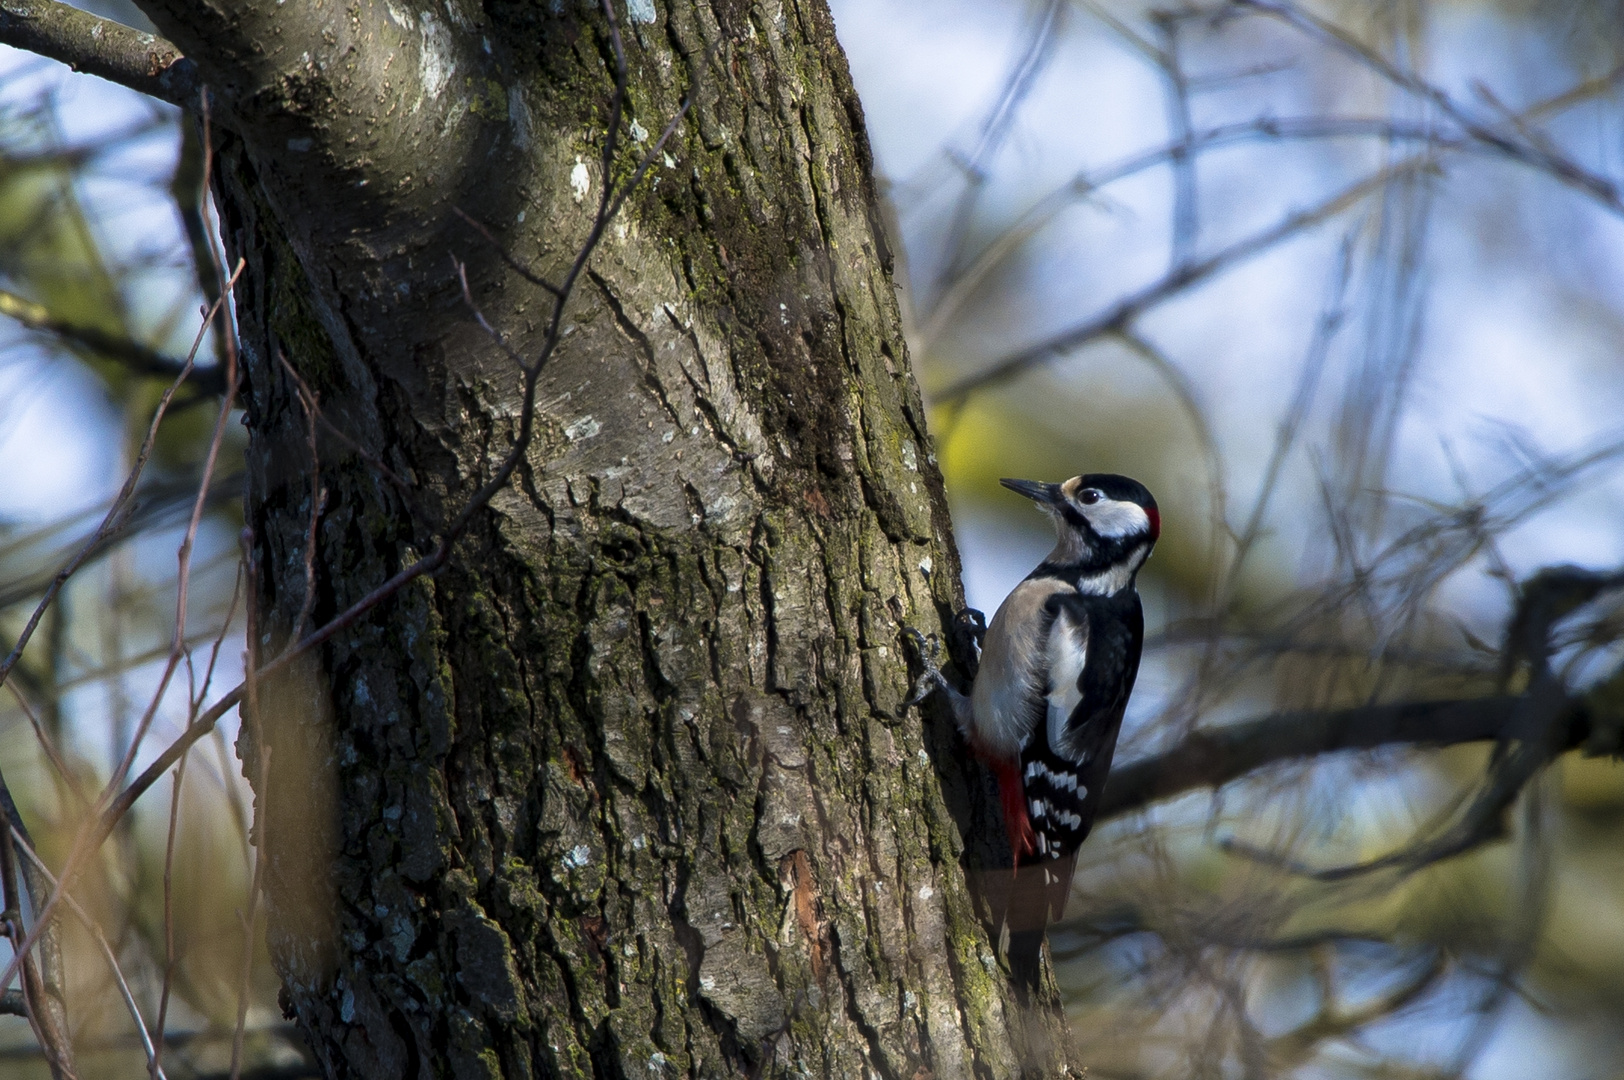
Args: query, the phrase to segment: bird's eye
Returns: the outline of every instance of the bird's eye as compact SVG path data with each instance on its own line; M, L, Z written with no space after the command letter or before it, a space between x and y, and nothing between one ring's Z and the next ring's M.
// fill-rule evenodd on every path
M1089 488L1081 491L1078 496L1078 501L1085 505L1092 505L1101 501L1104 497L1103 493L1097 489Z

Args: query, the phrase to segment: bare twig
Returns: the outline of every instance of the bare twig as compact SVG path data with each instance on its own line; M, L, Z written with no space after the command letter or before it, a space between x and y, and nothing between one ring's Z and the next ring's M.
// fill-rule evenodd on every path
M987 180L987 169L1010 133L1021 105L1051 56L1057 29L1066 5L1064 0L1049 0L1032 21L1026 42L1005 77L1003 86L984 120L975 146L967 156L949 155L964 176L965 184L947 226L943 260L934 291L939 293L956 279L962 269L964 246L979 198Z
M0 315L9 316L28 328L52 334L68 343L122 364L138 374L174 378L180 374L184 363L144 344L97 327L81 325L54 316L47 307L8 291L0 290ZM218 393L223 381L223 372L213 369L198 370L192 384L201 394Z
M1148 169L1207 151L1250 141L1311 141L1353 139L1378 139L1391 143L1422 143L1435 153L1484 153L1505 156L1500 149L1437 124L1398 121L1388 118L1354 117L1261 117L1186 133L1183 138L1095 170L1085 170L1034 203L956 274L948 289L936 300L918 335L927 344L936 340L986 277L1071 203L1097 195L1103 188ZM1517 116L1522 124L1559 113L1607 92L1624 79L1623 64L1606 75L1582 82L1562 93L1532 105ZM1158 67L1164 66L1160 50L1093 4L1084 4L1111 23ZM1541 163L1518 158L1519 163L1542 169Z
M1215 589L1220 581L1219 566L1224 550L1223 540L1227 527L1226 490L1222 455L1194 385L1176 362L1146 337L1129 327L1117 332L1117 339L1148 363L1173 393L1185 414L1201 448L1207 472L1212 564L1207 578Z
M1327 302L1317 320L1292 399L1277 431L1276 440L1251 511L1236 540L1236 549L1227 574L1225 587L1220 594L1220 607L1227 607L1241 569L1261 531L1266 512L1288 455L1293 446L1315 396L1331 343L1344 322L1346 292L1352 273L1354 234L1351 229L1342 242Z
M315 605L316 597L316 580L315 559L320 519L325 508L326 492L321 483L320 457L317 442L317 419L320 414L320 400L288 362L284 354L278 348L277 357L282 367L295 381L302 410L305 415L307 430L307 449L310 456L309 469L309 511L303 558L304 574L304 593L300 610L289 636L296 641L302 636Z
M1105 336L1121 333L1141 314L1207 280L1222 271L1266 251L1293 236L1334 217L1382 190L1396 178L1432 167L1430 155L1417 155L1370 175L1314 207L1291 214L1276 225L1226 247L1212 255L1180 267L1147 286L1119 300L1106 311L1034 345L1030 345L931 395L933 402L956 401L977 390L1014 378L1029 368L1058 357Z
M97 533L58 574L33 613L11 654L0 665L0 683L5 679L21 654L44 612L60 590L104 535L115 529L126 512L143 466L150 456L162 418L174 394L187 374L213 314L212 309L206 316L186 360L186 368L176 382L166 389L153 418L135 464ZM89 852L98 849L127 809L127 803L117 816L109 819L106 812L122 802L113 795L134 757L137 740L97 801L97 805L105 807L100 818L89 820L76 837L61 874L62 883L71 883ZM15 953L0 979L0 987L7 985L24 957L28 954L48 926L65 888L59 885L48 900L35 914L35 925L24 940L16 945ZM215 306L216 310L246 264L240 259L230 282ZM202 503L207 487L206 483L199 489L198 504ZM184 645L184 636L178 634L176 649ZM230 381L235 382L234 366ZM222 418L228 411L222 407Z
M173 899L173 870L179 812L188 756L183 755L175 769L166 839L163 873L163 922L165 953L155 1034L156 1048L151 1060L151 1072L155 1080L161 1073L161 1059L176 962Z
M499 255L507 266L528 282L557 297L562 295L560 288L536 273L513 256L503 243L482 223L465 212L459 207L453 206L452 211L467 224L476 230Z
M1566 185L1581 191L1615 214L1624 214L1624 203L1614 182L1586 169L1570 158L1543 147L1510 137L1473 118L1449 94L1409 70L1403 69L1341 29L1287 0L1231 0L1237 7L1252 9L1283 21L1314 39L1343 53L1397 86L1430 102L1462 129L1471 138L1511 160L1537 168Z
M408 509L415 515L426 520L427 516L417 499L416 489L379 458L334 424L319 407L319 398L298 371L286 358L285 354L277 347L278 362L294 381L302 406L312 402L314 411L310 414L330 435L338 440L366 464L393 485L406 500ZM313 440L311 445L312 461L318 460Z
M1174 190L1169 270L1173 271L1193 260L1199 236L1199 198L1194 156L1191 151L1192 122L1189 85L1179 54L1179 18L1172 12L1154 12L1151 17L1161 36L1161 45L1157 54L1164 87L1165 108L1171 137L1169 160L1174 179Z
M74 1076L71 1046L62 1025L58 1023L59 1013L48 999L35 959L31 954L22 954L22 992L26 1016L38 1042L51 1067L53 1078L70 1078ZM0 800L0 889L4 902L4 912L0 914L6 935L14 944L26 937L22 917L23 893L18 876L18 864L10 808L14 803L1 776L0 789L5 789L5 797Z
M127 476L124 484L97 530L74 557L57 573L18 638L12 650L0 664L0 683L4 682L17 662L45 612L67 581L108 536L116 532L130 510L130 501L156 440L158 428L174 395L190 373L197 349L209 322L206 318L176 379L161 397L134 465ZM240 261L232 279L233 283L245 264Z
M259 769L257 829L257 851L247 899L246 912L241 915L244 939L236 1016L232 1044L230 1071L230 1080L240 1080L242 1058L256 939L255 931L260 893L264 885L264 872L269 860L269 775L272 750L261 741L256 709L252 709ZM250 686L255 685L250 667Z
M50 735L45 731L36 713L25 696L12 682L7 682L7 688L29 721L37 741L51 764L55 773L82 808L89 808L90 801Z
M163 1080L164 1074L159 1064L158 1047L148 1034L142 1014L114 953L99 925L71 895L64 895L64 900L69 909L96 941L119 990L149 1063L149 1075ZM27 836L13 824L12 834L17 844L36 871L54 888L59 884L35 850Z
M186 629L188 618L192 550L207 501L207 497L238 388L239 375L234 341L228 342L227 356L226 389L209 444L190 518L177 553L176 615L171 649L163 672L122 760L109 780L107 790L114 790L123 783L170 684L177 666L186 653ZM207 313L211 321L223 305L217 301ZM228 283L221 290L222 298L230 292ZM239 259L238 273L244 263Z

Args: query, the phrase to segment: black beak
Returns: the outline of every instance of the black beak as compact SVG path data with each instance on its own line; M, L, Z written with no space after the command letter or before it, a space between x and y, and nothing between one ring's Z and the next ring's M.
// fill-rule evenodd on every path
M1060 484L1058 484L1006 478L999 481L1003 486L1042 505L1056 505L1062 500Z

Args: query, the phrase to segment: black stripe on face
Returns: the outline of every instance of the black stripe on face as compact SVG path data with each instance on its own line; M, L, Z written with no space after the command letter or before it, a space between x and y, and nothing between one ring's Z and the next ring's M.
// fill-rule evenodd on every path
M1092 527L1083 514L1068 500L1057 504L1061 515L1066 522L1073 527L1091 536L1093 532Z

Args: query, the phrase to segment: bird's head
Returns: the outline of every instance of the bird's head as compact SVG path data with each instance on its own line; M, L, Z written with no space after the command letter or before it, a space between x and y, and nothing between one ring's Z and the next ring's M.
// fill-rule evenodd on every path
M1113 591L1129 581L1144 561L1160 534L1160 517L1155 499L1141 483L1117 474L1096 473L1076 476L1059 484L1009 479L1001 480L1002 485L1033 500L1054 519L1058 535L1057 545L1046 562L1054 566L1080 569L1089 575L1107 574L1111 581L1101 580L1101 586L1114 585Z

